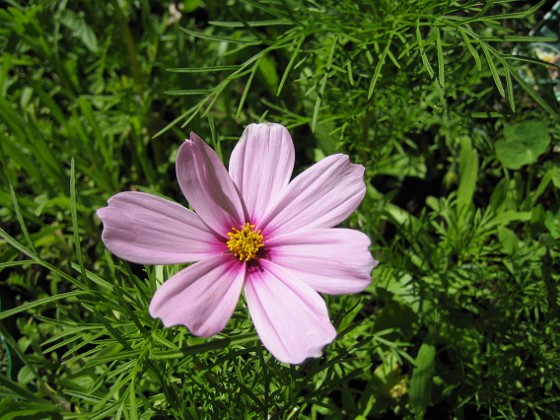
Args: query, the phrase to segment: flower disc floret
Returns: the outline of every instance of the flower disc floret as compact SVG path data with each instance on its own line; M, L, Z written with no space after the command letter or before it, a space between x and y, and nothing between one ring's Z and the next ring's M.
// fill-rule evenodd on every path
M230 251L241 261L249 262L255 258L260 249L264 247L263 238L261 234L261 230L255 231L255 226L247 222L240 230L232 226L232 231L227 234L230 239L228 240L227 245Z

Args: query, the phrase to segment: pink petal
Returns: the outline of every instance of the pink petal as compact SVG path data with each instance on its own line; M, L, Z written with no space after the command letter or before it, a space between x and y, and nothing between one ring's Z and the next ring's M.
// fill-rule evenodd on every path
M162 319L163 324L167 327L175 325L184 325L195 335L206 337L211 336L223 330L233 313L238 302L245 277L245 265L240 263L230 254L222 254L198 262L181 271L163 283L156 292L150 304L149 310L152 317Z
M261 260L261 267L255 267L249 272L245 287L246 298L252 320L265 347L280 361L292 364L298 364L310 357L320 357L323 347L332 342L336 336L336 332L329 319L326 304L319 294L286 270L269 261Z
M108 206L97 211L98 216L104 224L102 239L107 248L114 254L122 259L141 264L172 264L196 261L224 251L225 246L208 228L197 215L177 203L149 194L131 191L117 194L108 200Z
M281 198L269 209L259 225L265 235L283 234L299 230L304 230L333 227L343 221L356 209L363 199L366 190L363 178L364 170L363 166L350 163L348 156L337 154L325 158L308 169L295 178L284 191Z
M276 264L286 268L312 288L318 292L330 294L338 294L355 293L363 291L371 282L371 271L378 264L372 257L368 249L370 242L369 238L361 232L349 229L338 229L334 228L292 233L272 238L266 242L269 252L267 257Z
M243 205L238 193L226 169L215 152L200 139L195 133L191 133L191 138L183 143L179 150L176 163L177 178L182 191L188 201L199 216L209 227L221 237L226 238L231 228L243 225L246 221Z
M263 215L269 203L275 200L279 194L289 183L294 165L295 153L292 139L287 129L280 124L250 124L245 130L239 142L233 151L230 160L229 171L234 182L243 198L250 221L255 222L256 216Z

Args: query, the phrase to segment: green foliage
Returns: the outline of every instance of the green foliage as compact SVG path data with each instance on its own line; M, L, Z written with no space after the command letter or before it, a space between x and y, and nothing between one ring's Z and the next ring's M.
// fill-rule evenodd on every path
M532 120L505 126L504 131L504 139L495 143L497 158L505 167L512 169L518 169L525 165L535 163L548 147L550 140L545 120Z
M526 35L544 12L540 4L515 1L380 0L360 1L263 0L158 2L113 0L100 8L94 2L40 1L27 4L9 0L0 9L0 295L1 417L102 418L386 418L392 415L409 418L555 418L560 407L559 286L560 228L558 144L558 105L546 86L535 87L519 72L522 64L537 72L542 63L534 57L512 54L520 44L549 40ZM180 200L173 169L177 147L192 129L206 139L226 161L245 124L265 119L289 126L298 151L297 172L327 154L344 152L366 167L367 197L347 225L364 231L373 239L372 251L380 262L368 291L358 295L326 297L339 336L322 358L291 367L275 361L261 345L242 303L223 333L208 339L194 337L184 328L164 328L148 315L147 305L158 286L182 267L141 267L113 258L100 242L101 225L93 214L115 192L136 188Z
M416 418L423 418L427 407L430 402L434 373L434 369L436 350L434 344L423 343L420 347L417 357L415 361L415 366L410 381L410 391L409 389L410 400L415 413Z

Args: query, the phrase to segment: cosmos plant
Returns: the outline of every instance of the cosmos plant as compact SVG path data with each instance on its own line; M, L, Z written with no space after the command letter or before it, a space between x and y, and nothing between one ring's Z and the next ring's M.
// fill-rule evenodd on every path
M176 163L177 178L181 189L194 212L174 202L143 192L121 192L110 198L107 206L97 212L104 225L102 239L109 250L118 257L138 264L166 264L193 263L164 282L154 295L148 310L153 317L160 318L166 327L184 325L195 335L209 337L222 331L231 317L243 290L249 312L259 336L266 348L280 361L297 365L307 358L320 356L323 348L335 339L336 331L329 318L327 307L320 293L341 294L362 292L371 282L371 272L377 263L368 250L371 240L364 234L355 230L335 227L347 218L361 202L365 194L364 167L351 163L347 155L339 154L326 157L290 181L295 161L294 145L288 130L279 124L250 124L232 153L228 171L215 152L194 132L180 147Z

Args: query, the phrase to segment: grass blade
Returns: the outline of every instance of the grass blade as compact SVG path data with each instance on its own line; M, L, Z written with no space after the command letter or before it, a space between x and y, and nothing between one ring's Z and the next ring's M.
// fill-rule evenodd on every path
M505 98L505 93L503 85L501 81L499 73L497 68L495 64L488 46L485 43L481 43L480 45L486 58L488 65L496 86L501 96Z

